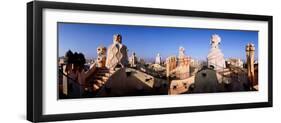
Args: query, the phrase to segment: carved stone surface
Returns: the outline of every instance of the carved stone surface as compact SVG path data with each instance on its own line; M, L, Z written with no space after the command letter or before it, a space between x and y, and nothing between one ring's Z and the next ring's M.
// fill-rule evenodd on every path
M207 68L204 68L200 70L196 73L195 78L194 86L194 90L193 92L199 93L206 92L204 93L208 92L210 93L213 92L218 92L219 90L219 88L217 74L216 74L217 72L211 69Z
M97 49L97 55L99 56L103 56L104 55L105 57L106 53L106 47L102 46L99 46Z
M166 76L169 77L171 73L174 69L176 69L177 64L177 60L176 56L171 56L167 58L166 61Z
M97 67L99 67L100 68L105 67L106 60L106 56L98 56L97 61Z
M186 57L184 58L179 58L178 63L178 67L177 65L176 71L175 73L177 78L180 79L185 79L189 77L190 75L190 67L189 69L190 65L189 67L190 58Z
M220 71L224 69L225 67L225 61L224 56L219 47L220 41L221 43L221 37L220 39L219 35L215 34L213 36L212 34L211 41L211 48L207 57L208 65L210 67L214 67L214 70Z
M190 57L187 57L185 54L185 49L182 47L179 48L179 53L178 58L174 56L171 56L166 59L166 75L167 77L175 75L174 76L178 79L185 79L189 77L190 75L190 67L189 69L190 65L189 66L190 62Z
M185 79L189 77L189 66L190 58L185 55L185 49L182 47L179 48L178 65L177 63L176 77L180 79Z
M253 83L255 83L255 79L254 64L254 55L255 49L254 44L250 43L246 45L246 54L247 62L247 66L248 80L250 81L251 85L251 87L253 87Z
M106 48L102 46L99 46L97 49L97 56L98 54L97 61L97 66L100 67L105 67L106 59Z
M106 67L110 69L114 69L115 68L119 65L122 67L126 67L128 63L127 48L126 46L122 44L122 39L121 35L117 34L118 35L114 35L113 40L113 44L112 44L108 47L106 63Z

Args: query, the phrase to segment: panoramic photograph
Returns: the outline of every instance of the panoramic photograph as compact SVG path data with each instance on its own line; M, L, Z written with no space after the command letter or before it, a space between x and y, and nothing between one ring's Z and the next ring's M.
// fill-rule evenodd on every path
M259 91L258 72L258 31L246 30L211 29L203 28L174 27L143 26L129 25L98 24L90 23L73 23L57 22L58 39L57 80L57 89L58 99L94 98L109 97L138 96L169 95L208 93L220 93L224 92L232 93L236 92Z

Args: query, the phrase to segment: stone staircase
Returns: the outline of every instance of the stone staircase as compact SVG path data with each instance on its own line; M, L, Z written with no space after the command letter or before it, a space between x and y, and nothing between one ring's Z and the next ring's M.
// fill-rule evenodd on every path
M94 93L97 93L106 83L109 78L113 73L117 71L117 69L113 70L110 70L106 68L98 68L96 72L92 78L91 78L93 90Z

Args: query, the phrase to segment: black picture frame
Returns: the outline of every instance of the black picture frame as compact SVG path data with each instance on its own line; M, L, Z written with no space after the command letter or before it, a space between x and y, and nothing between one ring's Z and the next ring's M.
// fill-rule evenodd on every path
M273 107L272 86L272 69L273 65L272 58L273 28L273 16L256 15L240 14L226 13L208 12L196 11L174 10L164 9L148 8L132 7L118 6L100 5L86 4L74 3L52 2L38 1L35 1L27 3L27 120L34 122L55 121L71 120L86 119L129 116L162 114L177 113L193 112L206 111L221 110L236 109L255 108L262 107ZM42 80L42 69L43 71L42 62L42 19L43 15L42 10L45 8L55 9L76 10L96 11L107 12L132 13L158 15L180 16L185 17L193 17L216 18L228 19L243 20L251 20L264 21L268 22L268 101L264 102L251 103L231 104L217 105L197 106L181 107L150 109L128 110L85 113L57 114L59 115L43 115L42 110L42 87L43 89Z

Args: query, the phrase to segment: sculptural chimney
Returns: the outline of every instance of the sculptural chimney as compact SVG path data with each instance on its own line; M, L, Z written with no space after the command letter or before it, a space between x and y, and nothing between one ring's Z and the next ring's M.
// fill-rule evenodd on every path
M255 79L254 68L254 57L255 49L254 44L250 43L249 42L246 46L246 53L247 67L247 71L248 79L250 83L251 89L253 86L253 84L255 80L254 77Z
M219 35L215 34L213 36L212 34L210 45L211 43L211 48L207 57L208 67L214 68L214 70L218 71L222 71L225 67L225 61L224 56L219 47L220 42L221 44L221 39Z

